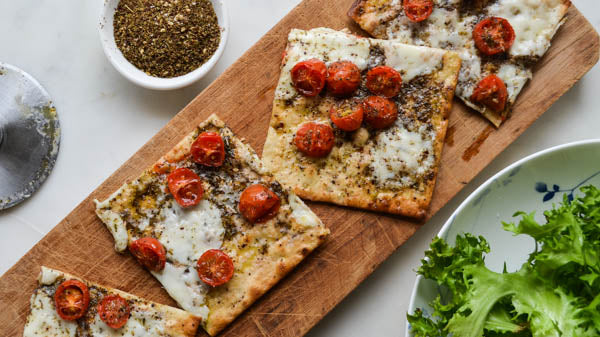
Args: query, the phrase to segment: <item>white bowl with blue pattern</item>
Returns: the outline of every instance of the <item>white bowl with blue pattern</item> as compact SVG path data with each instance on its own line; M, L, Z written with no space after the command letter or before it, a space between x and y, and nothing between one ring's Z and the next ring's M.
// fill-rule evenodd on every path
M579 187L592 184L600 187L600 139L567 144L548 149L529 156L509 166L492 177L471 194L458 208L444 225L438 235L453 244L458 234L468 233L485 236L490 245L490 252L485 259L486 265L493 271L502 272L505 261L509 273L518 270L535 247L535 242L532 238L524 236L514 236L502 229L502 222L518 222L519 218L514 218L513 214L518 211L536 212L536 220L544 222L543 212L562 201L565 194L571 198L580 194ZM419 275L416 280L408 310L411 314L418 308L422 308L426 314L431 313L432 309L428 304L442 291L434 281L428 280ZM412 337L410 326L407 321L405 336Z

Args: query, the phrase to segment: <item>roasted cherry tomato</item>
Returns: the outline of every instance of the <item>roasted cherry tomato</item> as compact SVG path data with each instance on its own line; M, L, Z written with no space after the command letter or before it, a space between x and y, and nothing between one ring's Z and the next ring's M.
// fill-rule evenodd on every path
M300 151L311 157L325 157L330 153L334 145L334 135L332 127L326 124L311 122L309 122L302 125L297 131L294 140L295 144Z
M209 286L216 287L226 283L232 278L234 271L234 267L233 262L229 256L224 252L218 249L212 249L205 252L199 259L197 263L197 271L201 280Z
M256 184L248 187L243 191L240 197L239 208L240 213L249 221L252 223L262 223L276 216L281 204L278 196L272 191L266 187L260 184Z
M202 132L197 138L191 146L191 152L193 160L197 163L211 167L217 167L222 166L225 158L225 149L223 139L218 133L212 132Z
M494 55L508 51L514 43L515 37L515 33L513 28L509 22L506 19L497 17L490 17L483 20L476 25L473 31L473 37L476 47L483 53L487 55Z
M345 100L331 107L330 112L330 117L333 123L340 129L346 131L354 131L360 128L363 120L364 110L363 105L361 101L354 99L349 100Z
M402 81L400 73L391 67L385 66L379 66L371 69L367 74L366 81L366 85L370 92L377 95L389 98L395 97L400 93L402 86Z
M68 320L75 320L81 318L86 312L89 306L90 296L88 288L85 284L77 280L66 280L57 287L54 297L57 314L63 319Z
M338 61L329 65L327 75L327 80L326 80L328 89L331 94L337 96L346 96L351 94L359 87L361 80L361 76L360 69L353 63L349 61Z
M327 71L327 66L323 61L316 59L311 59L296 64L291 71L292 82L297 91L303 95L309 97L317 96L323 89L326 83Z
M434 5L433 0L404 0L403 5L405 14L411 21L416 22L420 22L426 20L431 14L433 10Z
M391 126L396 120L398 116L398 108L394 102L386 98L378 96L369 96L364 101L364 119L370 126L376 129L382 129Z
M151 237L144 237L132 242L129 246L129 249L132 255L145 267L153 271L158 272L164 269L166 261L166 252L162 244L157 240Z
M107 324L110 327L114 329L118 329L124 326L127 322L130 316L130 310L129 303L124 299L118 295L106 295L97 307L97 311L101 320Z
M191 170L187 168L178 168L169 174L167 178L168 186L169 190L179 205L183 207L188 207L196 205L201 201L204 191L202 186L202 182L199 176Z
M483 105L495 112L499 112L504 110L507 102L508 94L505 84L498 76L492 74L481 80L471 96L472 101Z

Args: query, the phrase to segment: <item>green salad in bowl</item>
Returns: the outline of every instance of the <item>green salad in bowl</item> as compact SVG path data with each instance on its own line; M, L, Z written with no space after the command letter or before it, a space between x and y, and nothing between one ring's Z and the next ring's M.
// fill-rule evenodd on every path
M518 271L497 273L487 268L484 261L485 254L491 251L485 238L467 234L457 236L455 244L451 247L443 238L435 238L418 272L421 276L435 281L450 292L450 299L443 302L441 293L431 304L434 310L433 317L425 317L419 308L408 319L414 336L424 337L445 336L475 337L482 336L587 337L600 336L600 190L594 186L580 188L584 195L571 201L569 195L564 195L562 205L545 212L546 224L541 224L536 221L533 214L517 213L521 218L519 223L503 223L504 229L517 235L528 235L536 241L536 249Z
M600 336L600 140L590 140L559 146L534 154L511 165L485 182L463 202L446 223L427 251L420 267L416 270L418 274L407 316L406 337L583 337Z

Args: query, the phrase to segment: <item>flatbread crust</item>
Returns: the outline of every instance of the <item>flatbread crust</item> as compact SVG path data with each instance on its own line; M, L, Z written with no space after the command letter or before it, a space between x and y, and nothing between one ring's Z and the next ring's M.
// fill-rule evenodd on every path
M455 53L420 47L409 46L389 41L362 39L324 28L318 28L310 31L291 31L283 63L280 81L275 97L268 135L263 151L263 160L267 168L272 171L280 182L293 188L298 195L307 199L418 218L424 217L431 201L440 160L461 59ZM327 96L310 99L293 94L288 84L289 70L299 59L312 58L302 48L312 48L303 34L316 34L320 45L342 45L338 40L347 39L352 46L362 43L370 43L380 49L384 44L404 58L402 51L406 50L408 54L426 58L434 54L441 58L435 70L425 76L417 76L406 82L397 102L400 113L398 124L380 132L375 132L362 128L352 133L337 133L336 144L330 155L324 159L309 158L298 151L293 143L295 131L301 124L310 121L329 123L329 108L333 104L333 98ZM373 162L370 153L375 146L375 140L382 133L399 131L400 138L413 136L421 126L426 128L427 136L417 142L431 138L431 168L412 182L412 186L386 187L374 181L370 166ZM332 62L338 60L328 51L323 51L323 56ZM411 130L415 133L406 133L404 126ZM357 52L352 52L350 56L356 58ZM429 114L419 115L427 110ZM388 157L398 155L392 152ZM294 55L304 55L297 59ZM336 34L346 35L331 37Z
M135 181L127 183L107 200L97 204L97 213L115 238L115 249L120 252L125 251L134 231L130 222L122 215L125 210L131 210L132 196L140 185L151 184L159 177L155 171L185 161L189 156L191 145L199 133L205 131L219 132L227 140L226 144L232 150L227 152L227 156L234 156L240 173L230 181L234 181L240 191L244 189L245 180L258 181L276 190L282 202L278 217L265 223L250 226L240 219L238 215L232 215L232 230L227 232L220 248L232 258L235 268L234 277L225 285L209 289L205 296L205 303L210 312L202 323L205 330L211 335L217 334L280 280L326 239L329 231L316 216L292 191L281 187L274 177L264 169L262 163L251 147L243 142L215 115L211 115L208 119L160 159L152 169L147 170ZM205 197L212 194L213 187L207 187ZM202 176L200 171L201 178L206 181L210 178ZM237 211L237 204L231 206ZM228 185L227 180L220 185ZM188 312L192 309L184 307ZM125 231L125 236L119 233Z
M152 316L156 313L160 318L161 329L165 336L180 337L194 337L201 322L201 318L190 314L182 310L161 304L146 300L120 290L96 284L67 273L42 266L42 270L38 279L39 287L32 296L32 305L36 296L46 296L46 293L41 289L47 286L52 286L57 285L66 280L79 280L88 286L88 288L94 288L107 293L118 295L127 300L130 300L133 306L139 310L147 311ZM96 314L94 305L99 300L92 297L90 303L90 308L82 320L90 321ZM28 319L25 330L24 337L29 337L27 325L34 323L33 312ZM49 319L49 317L44 317L44 319ZM52 311L56 310L53 306Z
M539 14L548 14L548 21L543 32L533 36L536 40L532 51L528 54L519 49L514 56L511 49L507 57L483 57L476 51L470 35L475 24L484 16L504 16L497 13L487 13L488 6L501 6L500 1L482 0L471 1L461 0L434 0L434 12L430 18L418 24L410 22L403 14L402 1L396 0L355 0L347 14L366 31L373 36L382 39L394 39L406 43L455 50L461 55L463 66L456 93L467 105L480 113L498 127L509 117L512 108L519 94L532 75L532 67L545 53L553 36L564 22L566 14L571 4L571 0L540 0L519 2L511 0L505 1L507 6L516 6L506 11L515 17L512 24L523 24L523 35L530 34L542 18L536 16L526 20L519 17L524 11L520 6L536 14L537 7L548 6L548 11ZM482 105L469 101L475 85L486 75L494 72L506 82L509 93L506 109L500 112L495 112ZM518 35L520 26L515 26ZM465 45L455 45L459 41ZM439 31L433 29L437 24ZM508 18L510 22L514 18Z

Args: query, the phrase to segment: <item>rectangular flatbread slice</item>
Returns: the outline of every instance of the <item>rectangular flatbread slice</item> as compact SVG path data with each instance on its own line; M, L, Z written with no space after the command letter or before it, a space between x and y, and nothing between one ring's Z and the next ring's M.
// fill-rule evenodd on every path
M86 281L82 279L60 271L43 267L38 280L39 284L31 298L31 311L26 323L23 335L25 337L105 337L112 336L135 337L194 337L202 319L182 310L164 305L148 301L128 293ZM60 317L56 309L55 294L60 284L70 280L76 280L81 282L89 289L89 305L85 314L77 320L66 320ZM127 301L130 313L126 323L118 329L111 328L101 319L98 313L98 304L109 295L117 295Z
M282 184L292 187L299 196L307 199L419 218L424 217L431 201L440 160L460 64L457 53L437 49L407 45L396 42L364 38L326 28L316 28L309 31L294 29L290 32L273 105L273 110L263 156L264 164ZM390 127L376 130L364 124L357 131L347 132L339 129L330 121L330 108L348 99L363 100L369 93L363 81L351 97L335 98L326 91L315 97L305 97L294 88L290 72L297 63L316 58L329 65L338 61L350 61L360 69L363 79L369 70L379 66L391 67L401 74L402 86L399 95L392 99L398 110L398 117ZM331 125L335 133L335 145L325 158L309 157L298 149L294 140L298 129L309 122Z
M152 167L143 172L139 178L125 184L104 202L97 202L97 214L113 235L117 252L123 252L136 240L148 237L157 239L166 251L166 262L163 270L151 272L175 301L185 310L203 318L202 325L209 334L215 335L273 286L312 251L323 242L329 233L317 216L290 190L281 186L263 166L260 160L251 147L243 142L213 114L193 132L186 137ZM280 206L274 217L261 223L251 223L241 214L238 206L241 194L249 187L257 184L267 187L280 199ZM188 168L200 177L204 191L202 199L197 205L183 208L174 199L167 184L167 176L178 168ZM215 248L227 254L233 262L234 270L233 277L225 284L214 287L204 283L196 270L197 262L204 253ZM207 132L216 133L223 139L225 154L223 166L209 167L193 162L190 148L200 135Z
M402 0L357 0L348 13L362 28L376 38L393 40L416 45L447 49L456 51L462 59L462 67L456 93L468 106L480 112L498 128L507 117L519 94L532 75L532 68L550 47L552 38L563 23L570 4L569 0L444 0L433 0L433 13L423 22L413 22L405 14ZM515 40L508 52L491 56L487 56L478 51L473 40L473 30L478 23L487 17L499 17L508 20L515 33ZM491 74L495 74L504 82L508 93L507 104L503 110L495 111L470 99L480 81Z

